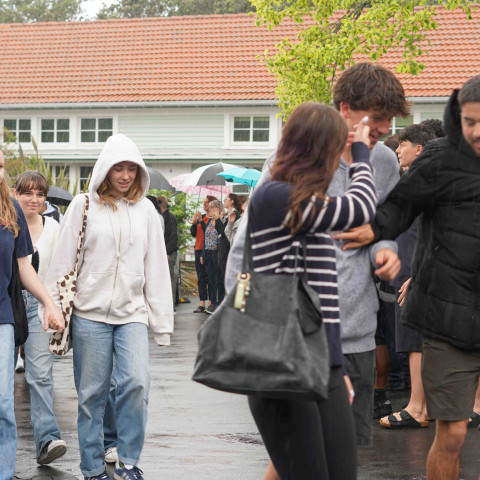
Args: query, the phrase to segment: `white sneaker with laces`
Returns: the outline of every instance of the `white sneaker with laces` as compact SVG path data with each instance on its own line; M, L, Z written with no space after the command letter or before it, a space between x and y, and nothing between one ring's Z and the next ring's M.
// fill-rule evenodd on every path
M17 364L16 365L15 370L17 373L21 373L25 372L25 369L24 362L21 356L19 356L17 360Z
M109 447L105 452L105 462L109 464L112 464L117 462L118 460L118 456L117 447Z

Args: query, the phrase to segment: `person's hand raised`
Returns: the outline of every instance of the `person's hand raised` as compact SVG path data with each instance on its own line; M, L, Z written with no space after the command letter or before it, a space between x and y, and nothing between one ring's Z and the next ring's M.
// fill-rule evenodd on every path
M369 139L370 128L367 124L368 120L368 116L365 116L358 125L354 126L355 129L353 137L352 142L363 142L366 146L370 148L370 137Z

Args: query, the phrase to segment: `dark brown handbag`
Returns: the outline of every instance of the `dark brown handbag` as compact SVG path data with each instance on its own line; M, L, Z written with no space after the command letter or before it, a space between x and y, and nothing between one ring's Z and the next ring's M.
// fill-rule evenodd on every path
M248 225L242 272L236 287L228 295L213 314L201 328L198 335L199 347L193 376L193 380L215 389L240 394L295 400L322 400L327 398L330 367L328 345L318 295L306 282L306 246L303 240L303 253L304 265L303 276L282 274L265 274L254 272L250 240L250 228ZM249 292L241 309L235 308L236 289L243 287L249 275ZM298 250L295 265L297 266Z

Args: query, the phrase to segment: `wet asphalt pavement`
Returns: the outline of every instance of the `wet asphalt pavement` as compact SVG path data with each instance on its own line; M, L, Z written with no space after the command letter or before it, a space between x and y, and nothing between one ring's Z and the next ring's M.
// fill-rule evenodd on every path
M144 472L144 480L262 480L268 457L249 411L245 397L214 391L190 380L197 347L196 333L207 316L203 314L193 314L196 303L177 306L176 324L171 347L158 348L151 337L150 346L151 383L146 441L139 466ZM73 382L72 353L56 360L54 368L54 388L55 410L62 434L68 448L66 455L49 466L41 467L36 464L34 443L29 414L29 393L24 374L15 373L15 398L18 433L16 479L57 480L83 479L79 469L79 455L76 428L77 397ZM378 480L382 479L409 480L425 479L425 459L434 435L434 423L425 429L417 430L391 431L382 428L375 423L373 448L359 450L359 480ZM461 479L466 480L478 480L480 472L480 430L474 429L468 433L461 460ZM408 400L408 392L396 392L391 394L394 407L398 408Z

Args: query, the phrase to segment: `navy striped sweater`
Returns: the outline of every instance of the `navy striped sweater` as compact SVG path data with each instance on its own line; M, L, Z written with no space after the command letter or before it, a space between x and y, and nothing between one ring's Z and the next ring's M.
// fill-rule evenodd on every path
M343 365L340 332L339 304L335 249L331 235L335 232L342 231L371 222L375 215L376 195L369 158L369 150L364 144L355 142L352 146L353 162L351 169L351 184L344 196L334 197L326 197L325 201L314 197L305 205L302 228L295 236L291 236L288 228L284 226L290 214L288 210L292 185L286 183L273 181L265 184L258 188L252 198L249 213L254 270L258 272L277 274L294 274L295 255L298 255L297 271L302 274L304 268L302 248L298 249L304 236L307 240L307 272L308 284L318 292L329 345L331 366ZM316 213L312 224L310 214L314 203L316 207Z

